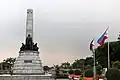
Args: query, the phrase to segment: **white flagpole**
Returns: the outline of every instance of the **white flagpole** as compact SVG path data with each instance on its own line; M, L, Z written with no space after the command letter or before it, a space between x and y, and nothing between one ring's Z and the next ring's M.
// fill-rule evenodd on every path
M93 47L92 54L93 52L93 58L94 62L93 65L93 69L94 79L96 79L96 70L95 61L96 63L95 59L96 61L95 56L95 46L94 48L95 44ZM93 43L94 45L94 40Z
M109 38L108 40L108 70L110 67L110 60L109 49ZM108 29L109 31L109 27L108 25ZM107 33L107 35L108 35L108 34Z
M95 60L95 50L93 48L93 51L91 52L93 52L94 64L93 70L94 74L94 79L96 79L96 71Z
M95 52L94 43L94 39L93 39L91 44L93 44L92 47L92 49L90 49L93 54L93 61L94 59L93 66L93 76L95 80L96 78L96 70L95 61L96 63L95 58ZM91 46L90 45L90 47L91 47Z
M109 41L108 43L108 70L110 67L110 60L109 49Z

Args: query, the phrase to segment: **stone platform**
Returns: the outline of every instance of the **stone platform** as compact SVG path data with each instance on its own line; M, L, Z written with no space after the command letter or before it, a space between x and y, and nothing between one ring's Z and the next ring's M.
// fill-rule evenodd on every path
M40 75L44 74L44 73L41 61L39 56L39 52L37 51L20 51L19 53L19 57L17 59L14 64L13 70L13 74L16 75Z
M53 76L52 78L51 75L11 75L13 76L9 75L0 75L0 80L54 80Z

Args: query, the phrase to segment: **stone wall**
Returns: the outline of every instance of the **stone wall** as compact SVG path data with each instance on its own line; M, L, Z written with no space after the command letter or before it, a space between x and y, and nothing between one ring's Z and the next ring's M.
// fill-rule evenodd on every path
M53 80L55 79L49 76L33 76L35 75L31 76L27 75L29 76L20 75L22 76L0 76L0 80Z

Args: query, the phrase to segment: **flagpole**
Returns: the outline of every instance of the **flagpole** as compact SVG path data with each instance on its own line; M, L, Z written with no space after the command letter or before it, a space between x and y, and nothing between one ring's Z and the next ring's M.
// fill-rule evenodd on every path
M110 60L109 49L109 40L108 42L108 70L110 67Z
M108 70L110 67L110 59L109 48L109 38L108 40ZM111 25L108 25L108 32L109 30L109 26Z
M95 50L93 48L92 54L93 52L94 64L93 70L94 74L94 79L96 79L96 71L95 60Z
M95 48L93 48L94 46L94 39L93 39L90 44L90 49L93 54L93 62L94 60L93 65L93 72L94 76L93 76L95 80L96 78L96 70L95 61L96 63L95 58Z

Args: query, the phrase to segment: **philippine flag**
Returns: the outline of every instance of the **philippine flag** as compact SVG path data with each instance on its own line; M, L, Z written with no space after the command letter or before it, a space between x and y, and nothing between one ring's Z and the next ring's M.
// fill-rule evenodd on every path
M94 39L93 39L90 44L90 50L93 51L94 43Z
M99 46L103 46L103 45L105 41L108 37L108 27L106 30L98 40L97 43L101 45Z

